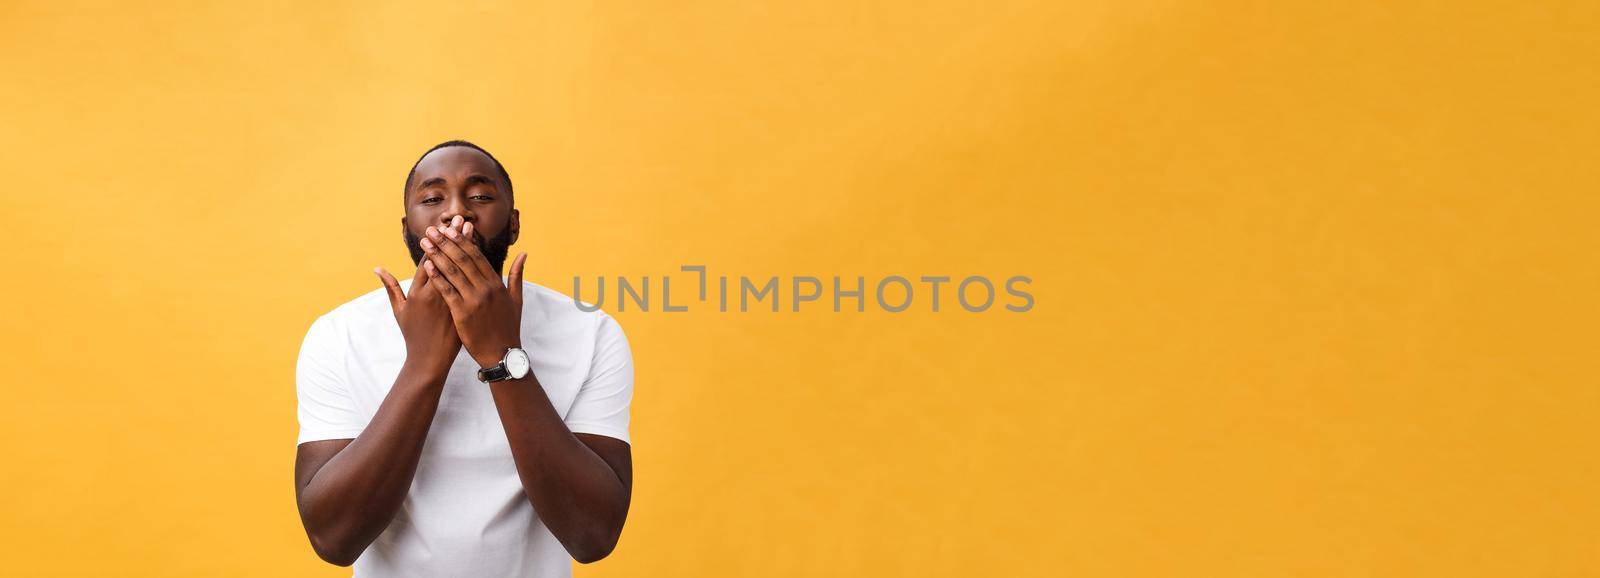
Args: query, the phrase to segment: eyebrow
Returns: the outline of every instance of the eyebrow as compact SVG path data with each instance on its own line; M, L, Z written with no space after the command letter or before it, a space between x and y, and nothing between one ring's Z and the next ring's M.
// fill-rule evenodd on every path
M474 174L469 176L465 180L465 184L486 184L491 186L495 186L495 181L489 177L481 174ZM443 185L447 180L442 177L432 177L421 182L417 187L419 189L424 189L429 187Z

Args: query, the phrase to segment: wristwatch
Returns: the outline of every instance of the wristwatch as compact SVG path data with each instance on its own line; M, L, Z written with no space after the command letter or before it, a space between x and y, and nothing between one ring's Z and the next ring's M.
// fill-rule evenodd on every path
M502 360L494 366L480 369L477 374L479 380L486 383L515 379L522 379L529 373L530 369L529 359L525 351L519 348L508 348Z

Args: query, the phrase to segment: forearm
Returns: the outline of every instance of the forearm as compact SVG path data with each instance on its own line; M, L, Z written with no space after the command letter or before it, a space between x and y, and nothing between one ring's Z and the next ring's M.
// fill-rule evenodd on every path
M535 377L530 374L521 379L493 382L490 387L523 488L541 520L577 561L590 562L606 556L616 544L628 508L629 490L617 472L565 426ZM481 368L498 364L510 348L519 347L524 286L521 280L525 253L512 262L510 274L503 283L473 240L474 223L456 217L448 227L429 227L420 243L427 257L425 267L442 275L446 282L438 285L449 306L459 337Z
M353 562L388 525L401 506L412 482L426 437L437 409L447 368L439 369L437 364L412 363L408 360L371 421L359 435L317 471L300 495L300 508L304 524L319 555L336 564L346 565Z
M516 466L527 496L541 519L574 558L583 563L604 558L615 546L626 517L629 498L627 489L612 467L576 438L561 420L535 376L530 373L524 379L496 382L489 386L506 433Z

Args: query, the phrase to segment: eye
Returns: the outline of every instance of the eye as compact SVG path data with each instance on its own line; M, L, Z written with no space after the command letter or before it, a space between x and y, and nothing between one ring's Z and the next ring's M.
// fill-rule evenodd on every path
M440 197L429 197L422 200L421 203L426 205L430 205L435 204L440 201Z
M492 201L495 199L491 196L485 195L477 195L471 198L482 201Z

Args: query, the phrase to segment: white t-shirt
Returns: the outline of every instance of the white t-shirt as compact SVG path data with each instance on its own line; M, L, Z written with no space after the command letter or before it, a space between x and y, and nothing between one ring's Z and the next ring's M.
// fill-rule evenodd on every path
M476 380L477 363L462 349L451 367L407 497L395 518L354 564L354 576L373 578L396 576L490 576L551 578L571 576L572 558L536 514L525 495L489 386ZM627 442L633 378L631 353L623 332L614 319L602 311L582 312L570 297L525 281L521 336L535 376L570 431L608 436ZM297 444L318 440L355 438L371 420L398 375L405 358L405 343L383 288L354 299L315 320L300 350L296 375L300 431ZM409 294L410 279L400 283Z

